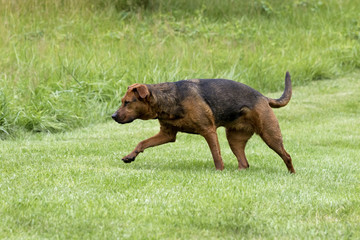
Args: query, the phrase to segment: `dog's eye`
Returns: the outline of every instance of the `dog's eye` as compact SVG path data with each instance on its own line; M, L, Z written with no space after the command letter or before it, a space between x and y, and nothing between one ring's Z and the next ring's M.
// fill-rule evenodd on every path
M129 100L124 100L124 106L128 105L128 104L138 101L136 100L138 99L134 98Z

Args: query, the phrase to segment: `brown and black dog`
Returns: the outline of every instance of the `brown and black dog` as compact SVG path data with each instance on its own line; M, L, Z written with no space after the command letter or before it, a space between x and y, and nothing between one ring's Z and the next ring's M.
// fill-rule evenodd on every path
M260 135L264 142L282 158L291 173L295 173L290 155L285 151L281 133L277 119L272 109L285 106L290 100L292 93L290 75L287 71L285 79L285 89L280 99L272 99L265 96L248 86L234 81L223 79L195 79L156 84L134 84L130 86L121 101L123 105L111 116L115 121L122 124L129 123L137 119L158 119L160 124L160 132L156 135L139 143L133 151L122 159L126 164L134 161L138 154L147 148L175 141L177 132L200 134L206 139L212 154L216 169L220 170L224 169L216 129L221 126L226 127L226 135L231 149L237 158L239 169L244 169L249 167L244 151L246 143L254 133Z

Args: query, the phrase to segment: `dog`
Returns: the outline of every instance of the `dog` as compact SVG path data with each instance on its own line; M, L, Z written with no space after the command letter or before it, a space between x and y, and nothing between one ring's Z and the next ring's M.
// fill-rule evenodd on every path
M226 127L226 136L231 149L238 161L238 170L245 169L249 166L244 150L247 142L254 133L258 134L268 146L282 158L290 173L295 173L291 158L284 148L281 131L276 117L272 109L286 106L290 100L292 93L290 74L286 71L285 82L285 89L279 100L266 97L259 92L244 84L230 80L222 79L194 79L155 84L140 84L136 83L128 87L127 91L121 101L121 107L111 116L117 123L126 124L138 119L146 120L151 119L158 119L160 126L160 132L154 136L139 143L132 152L122 159L126 164L134 161L138 154L142 152L147 148L171 142L175 142L177 133L181 132L199 134L204 137L208 144L217 170L223 170L224 166L220 151L219 143L216 129L221 126Z

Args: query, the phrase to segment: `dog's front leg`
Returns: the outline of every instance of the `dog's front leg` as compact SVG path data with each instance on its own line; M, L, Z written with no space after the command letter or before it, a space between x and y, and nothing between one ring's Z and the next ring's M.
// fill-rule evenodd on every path
M208 144L211 151L215 166L217 170L222 170L224 169L224 165L222 159L220 151L220 147L217 134L216 129L213 131L209 131L201 135L206 139L206 140Z
M159 133L154 136L150 138L140 142L132 152L128 155L122 158L122 159L125 163L129 163L135 160L136 156L141 152L142 152L147 148L156 146L170 142L175 142L176 138L176 131L173 131L165 129L161 129Z

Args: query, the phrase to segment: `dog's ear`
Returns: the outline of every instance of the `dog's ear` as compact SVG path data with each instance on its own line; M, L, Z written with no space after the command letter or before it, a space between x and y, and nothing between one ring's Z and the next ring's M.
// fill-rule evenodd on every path
M146 85L142 84L135 83L135 84L130 85L128 88L128 92L133 92L138 94L140 98L144 99L148 97L150 94L150 93Z
M148 95L149 97L150 93L146 85L140 84L133 89L136 90L138 93L140 97L140 98L145 99Z

